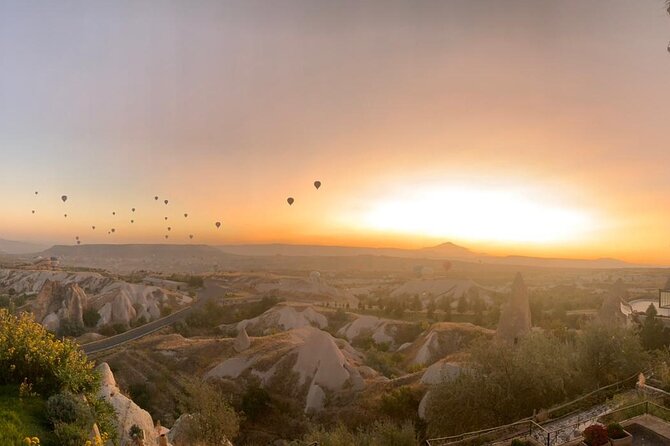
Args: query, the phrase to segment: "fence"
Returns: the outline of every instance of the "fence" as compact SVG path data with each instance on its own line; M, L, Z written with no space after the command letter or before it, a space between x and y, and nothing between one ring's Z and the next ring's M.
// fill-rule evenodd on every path
M513 438L520 438L531 439L541 445L550 446L557 446L574 440L585 427L596 422L602 414L584 417L578 416L583 409L597 405L622 390L635 388L638 378L638 373L630 377L607 386L602 387L569 402L551 409L546 413L550 419L542 425L535 422L532 417L526 418L510 424L452 436L430 439L425 442L429 446L472 446L506 444ZM560 424L562 420L568 420L558 429L548 429L547 424ZM574 423L570 418L576 416ZM647 371L644 375L649 375L651 371Z

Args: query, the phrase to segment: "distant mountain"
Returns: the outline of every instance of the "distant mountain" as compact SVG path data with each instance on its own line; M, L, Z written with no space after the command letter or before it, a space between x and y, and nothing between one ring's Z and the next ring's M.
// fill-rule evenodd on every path
M450 243L446 243L433 247L418 249L384 248L337 246L309 245L277 244L258 244L224 245L217 246L222 251L233 254L249 256L303 256L307 257L314 256L383 256L409 258L444 258L471 259L479 256L466 248Z
M48 247L48 245L43 245L35 243L8 240L4 239L0 239L0 252L7 254L25 254L36 253L42 251Z
M227 253L246 256L328 257L371 256L382 256L417 259L445 259L489 264L555 268L624 268L648 266L631 264L617 259L609 258L589 259L549 258L522 256L493 256L474 252L461 246L448 242L436 246L416 249L380 248L335 246L270 244L220 245L219 249Z

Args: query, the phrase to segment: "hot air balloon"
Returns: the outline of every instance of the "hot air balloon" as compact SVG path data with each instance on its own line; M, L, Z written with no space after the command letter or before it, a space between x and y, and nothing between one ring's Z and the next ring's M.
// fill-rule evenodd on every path
M114 215L115 217L116 214L114 210L112 213L112 215Z
M134 220L130 220L131 224L135 223L134 222Z
M293 197L289 197L288 199L287 197L287 201L289 205L292 205L294 203L294 199Z
M190 234L189 237L191 239L193 239L194 235L193 237L193 234Z
M165 239L168 239L168 235L165 235Z
M449 261L444 261L442 265L445 271L446 272L447 272L451 269L452 265L453 264Z
M67 218L67 214L64 214L64 218Z
M159 198L160 197L156 196L153 198L157 201Z
M137 209L133 208L131 210L132 212L136 212L134 211Z
M68 198L67 195L62 195L61 198L62 201L65 202L66 202Z
M76 236L75 239L78 240L79 240L79 236Z
M32 214L35 214L35 210L32 210Z
M111 231L113 233L115 233L115 228L112 228Z
M221 224L222 223L217 221L215 224L216 227L219 228L220 228Z
M76 244L77 242L77 245L80 245L81 241L77 240Z
M38 195L38 191L35 191L35 195Z
M170 231L171 231L171 227L167 227L167 230Z
M97 227L93 225L92 228L92 230L95 230L96 228Z
M168 218L167 215L166 217L165 215L164 220L166 220L167 222Z
M169 201L166 199L165 201L164 199L164 204L167 205Z
M318 190L321 186L321 182L317 180L317 181L314 182L314 187Z
M186 213L184 213L184 217L187 218L188 216L188 214Z

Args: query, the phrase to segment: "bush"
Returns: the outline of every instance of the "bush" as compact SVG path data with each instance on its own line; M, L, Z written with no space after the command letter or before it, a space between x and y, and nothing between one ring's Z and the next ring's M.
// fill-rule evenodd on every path
M623 427L618 423L610 423L607 427L607 435L612 439L616 439L625 438L627 435Z
M51 396L47 401L46 408L47 417L52 426L56 426L63 423L79 423L90 426L93 424L93 415L91 410L86 404L82 398L76 396L69 392L63 392Z
M101 317L98 311L91 307L89 307L84 311L83 316L83 322L86 327L95 327L99 321Z
M54 429L54 433L58 442L56 443L60 446L83 446L89 438L91 426L85 427L77 423L57 423Z
M0 384L20 384L26 380L36 392L48 396L61 391L69 391L73 393L92 393L99 384L97 376L93 371L93 365L75 342L68 340L60 340L33 320L31 315L23 313L17 317L0 308Z
M85 333L85 330L83 326L77 322L68 319L61 321L59 332L60 336L71 337L75 338Z
M249 420L256 420L257 418L268 410L271 399L267 391L257 385L249 386L242 398L241 409Z
M595 424L586 428L583 433L584 441L587 445L592 446L603 446L609 443L609 439L608 435L607 430L603 425Z

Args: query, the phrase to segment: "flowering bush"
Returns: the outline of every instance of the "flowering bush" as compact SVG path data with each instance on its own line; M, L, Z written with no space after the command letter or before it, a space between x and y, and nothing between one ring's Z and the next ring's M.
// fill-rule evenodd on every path
M626 437L627 435L623 427L618 423L612 423L607 426L607 431L609 438L614 439L618 439Z
M609 439L608 435L607 430L603 425L595 424L585 429L583 433L584 441L587 445L592 446L601 446L605 445L609 443Z
M24 313L18 316L14 316L4 309L0 309L0 384L11 384L22 385L31 391L47 396L65 390L75 393L90 393L97 387L97 376L93 371L93 364L73 341L58 339L33 320L31 315Z

